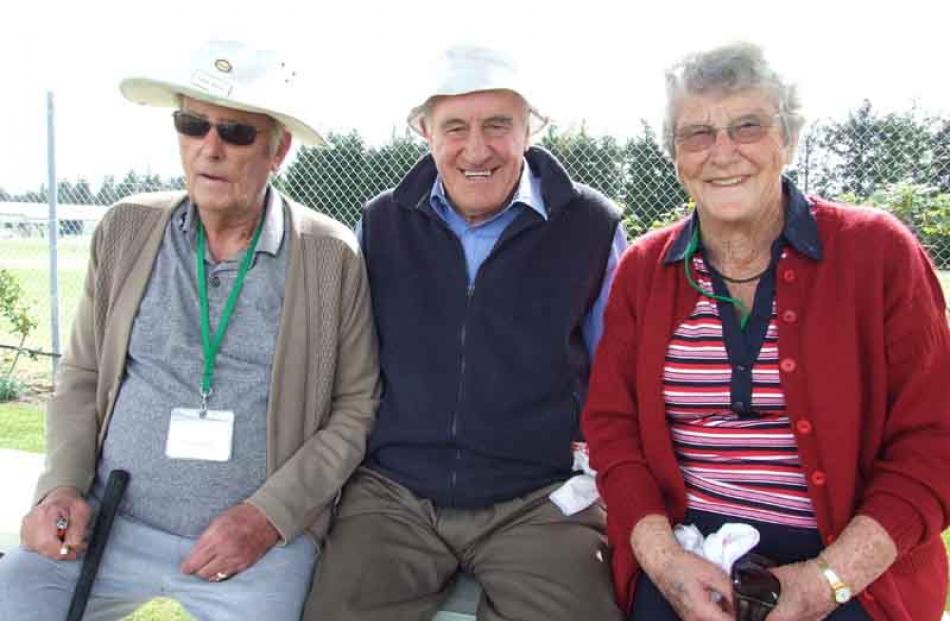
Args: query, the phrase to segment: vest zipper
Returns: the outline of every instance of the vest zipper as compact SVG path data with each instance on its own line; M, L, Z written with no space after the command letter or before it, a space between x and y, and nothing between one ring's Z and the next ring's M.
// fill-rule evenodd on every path
M455 452L455 464L450 473L450 495L452 504L455 505L458 468L462 455L461 449L457 445L458 420L466 369L466 358L465 349L467 334L467 326L472 299L479 276L485 266L498 252L501 247L520 234L526 229L537 224L533 224L518 230L515 234L506 236L504 231L491 251L481 264L472 281L467 285L465 315L459 333L460 355L458 384L455 407L452 414L450 429L450 441L456 445ZM462 242L441 219L436 218L454 241L458 249L466 279L468 275L468 267Z
M467 283L465 313L459 332L459 372L455 406L453 410L450 428L450 440L455 446L455 463L451 469L450 476L450 495L453 506L455 504L457 483L458 468L462 455L461 450L457 444L459 410L461 406L466 367L466 354L465 349L467 337L467 326L470 308L474 290L474 284L477 277L477 273L472 283ZM446 230L455 241L460 255L463 270L467 280L467 263L461 240L445 225Z
M467 286L465 319L461 325L459 337L460 345L460 361L459 376L456 403L453 413L451 425L451 441L456 444L459 412L462 399L462 392L466 369L466 360L465 349L467 334L467 328L468 314L472 297L474 290L474 283ZM454 503L458 471L457 467L452 467L450 481L452 499ZM455 452L455 461L457 466L461 459L461 449L456 445Z

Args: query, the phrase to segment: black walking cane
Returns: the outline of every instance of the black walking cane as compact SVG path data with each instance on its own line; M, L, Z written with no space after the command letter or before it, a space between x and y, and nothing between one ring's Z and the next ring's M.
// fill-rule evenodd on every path
M114 518L123 496L129 480L129 472L117 469L110 472L103 498L88 549L84 557L80 573L70 604L66 621L81 621L88 601Z

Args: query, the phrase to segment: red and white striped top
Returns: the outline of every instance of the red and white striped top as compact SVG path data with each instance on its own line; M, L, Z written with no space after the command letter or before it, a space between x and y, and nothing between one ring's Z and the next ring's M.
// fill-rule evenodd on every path
M742 417L731 409L730 387L732 370L723 336L723 326L715 300L701 295L692 313L675 331L668 346L663 379L663 387L667 415L678 460L686 485L689 508L746 519L806 528L817 528L813 510L790 422L784 411L784 397L779 378L776 316L773 299L770 319L763 343L752 369L752 408L760 416ZM701 257L693 256L698 285L711 294L713 286Z

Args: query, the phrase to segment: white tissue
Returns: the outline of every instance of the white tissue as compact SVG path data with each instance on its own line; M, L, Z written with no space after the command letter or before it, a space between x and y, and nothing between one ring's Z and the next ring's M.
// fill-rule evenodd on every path
M596 472L590 468L586 442L573 444L573 470L583 473L574 476L549 495L550 500L567 516L577 513L589 507L599 500L599 496L595 483Z
M704 538L702 534L696 526L679 524L674 527L674 536L683 548L700 556L719 566L729 575L733 562L754 548L760 540L760 535L756 528L750 525L742 523L724 523L720 529Z

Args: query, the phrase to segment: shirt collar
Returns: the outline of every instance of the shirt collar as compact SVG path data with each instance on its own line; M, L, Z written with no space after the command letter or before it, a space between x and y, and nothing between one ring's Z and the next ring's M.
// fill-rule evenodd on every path
M264 201L265 209L263 226L255 254L263 252L276 256L280 249L284 234L284 223L285 217L279 193L268 187ZM179 230L187 236L191 243L195 244L196 234L195 222L197 217L196 207L189 197L185 202L183 210L177 218Z
M517 187L508 205L494 217L500 215L516 204L523 204L530 208L540 215L543 220L547 220L548 216L541 189L541 178L532 174L527 161L523 160L522 168ZM430 192L430 203L433 209L443 220L447 220L448 212L452 208L444 189L441 175L437 175Z
M785 222L782 234L783 239L799 252L816 261L822 259L822 249L817 224L808 199L798 189L791 180L783 176L782 181L782 188L785 199ZM665 256L664 263L668 264L675 263L684 259L690 240L699 224L699 213L694 209L688 223L682 228Z

